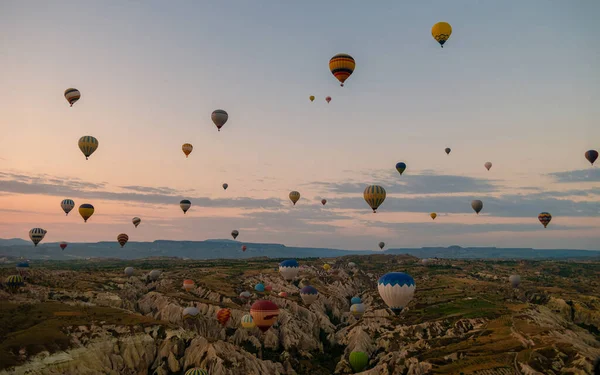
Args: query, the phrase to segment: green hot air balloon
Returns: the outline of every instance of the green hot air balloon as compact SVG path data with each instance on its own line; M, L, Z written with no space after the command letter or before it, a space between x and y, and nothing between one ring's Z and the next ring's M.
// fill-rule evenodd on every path
M350 354L349 358L349 362L355 373L361 372L368 364L369 358L366 353L365 353L361 351L354 351Z

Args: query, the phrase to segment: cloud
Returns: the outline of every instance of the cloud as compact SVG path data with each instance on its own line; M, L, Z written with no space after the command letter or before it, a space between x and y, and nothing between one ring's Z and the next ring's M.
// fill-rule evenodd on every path
M588 168L590 169L577 170L549 173L548 175L552 177L556 181L560 183L581 182L600 182L600 169L596 168Z
M136 186L120 186L121 189L130 190L142 193L164 194L169 195L173 195L179 193L177 190L167 187L160 187L154 188L156 187Z
M545 229L537 220L532 218L532 224L493 223L483 224L440 223L436 222L426 223L383 223L379 222L366 224L390 229L396 232L406 231L413 236L431 236L462 235L492 232L521 232L544 231ZM596 227L592 226L570 226L550 224L552 230L561 230L592 229Z

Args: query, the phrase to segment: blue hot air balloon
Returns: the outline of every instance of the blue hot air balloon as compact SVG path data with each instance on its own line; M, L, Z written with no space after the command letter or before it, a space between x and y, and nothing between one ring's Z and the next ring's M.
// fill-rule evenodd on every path
M311 286L304 286L300 291L300 295L302 299L305 304L309 305L315 301L318 297L318 293L317 289Z
M399 162L396 164L396 168L400 175L405 171L407 167L405 163L403 162Z
M394 313L399 314L402 310L412 299L414 295L416 287L414 279L408 274L400 272L392 272L384 275L378 280L378 290L381 297Z
M293 259L289 259L291 260L286 260L280 263L279 266L279 271L282 275L285 280L292 280L298 275L299 269L299 265L297 261Z
M256 283L255 289L257 292L261 292L261 293L265 291L265 287L264 284L260 283L258 283L257 285Z
M351 305L358 304L362 302L360 297L356 296L352 297L351 301Z

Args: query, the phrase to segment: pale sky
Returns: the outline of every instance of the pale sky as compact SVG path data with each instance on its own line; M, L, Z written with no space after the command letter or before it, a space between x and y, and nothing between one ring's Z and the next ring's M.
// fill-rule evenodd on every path
M599 1L422 1L416 2L382 1L282 2L258 1L53 1L0 1L0 238L26 237L33 226L49 230L44 242L114 240L120 232L128 233L131 241L226 239L232 229L240 229L239 241L283 243L292 246L321 246L351 249L375 249L379 240L391 247L449 245L600 249L600 171L585 160L584 151L600 148L600 75L597 70L600 57L595 26L600 9ZM330 57L343 52L355 57L357 68L342 89L327 67ZM389 196L375 215L361 197L365 186L375 183L385 187ZM95 205L97 211L85 225L76 209L66 218L59 205L64 197ZM439 20L451 23L454 32L442 50L431 36L430 27ZM96 136L99 149L86 161L76 144L82 135ZM229 112L228 123L218 133L209 116L217 108ZM70 108L62 93L71 86L81 90L82 99ZM542 210L554 214L546 230L536 218ZM485 207L478 217L470 208L471 199L482 199ZM288 200L289 190L299 190L303 197L294 208ZM192 209L184 216L177 203L184 198L192 200ZM180 148L187 141L195 146L187 161ZM393 168L401 160L409 167L401 177ZM136 230L130 221L134 215L143 219ZM489 173L482 165L488 160L494 164ZM434 222L428 216L433 210L439 214Z

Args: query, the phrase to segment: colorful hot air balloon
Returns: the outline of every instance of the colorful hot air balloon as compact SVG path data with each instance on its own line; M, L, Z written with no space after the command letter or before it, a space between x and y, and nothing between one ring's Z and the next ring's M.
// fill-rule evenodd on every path
M386 197L386 192L384 188L380 186L376 185L369 185L364 191L364 198L365 200L373 210L374 214L377 209L384 201Z
M34 228L29 231L29 236L35 247L37 247L38 243L42 241L45 236L47 232L47 231L41 228Z
M432 213L430 213L430 216L434 221L435 219L437 216L438 215L434 212Z
M234 240L238 237L239 233L239 231L238 230L234 230L231 232L231 236L232 236Z
M91 136L84 136L79 139L78 144L79 148L86 158L86 160L95 152L99 145L98 141L95 137Z
M132 218L132 222L134 225L136 229L141 222L141 219L139 217L136 217Z
M245 301L251 298L251 293L247 291L244 291L240 293L239 298Z
M283 291L281 292L279 292L278 295L280 297L288 297L288 293Z
M191 369L190 369L185 372L185 375L209 375L207 370L200 368L196 367Z
M228 119L228 115L226 111L219 109L216 110L211 113L211 119L218 129L218 132L224 126Z
M451 149L449 148L445 148L446 155L447 153L448 155L451 151Z
M76 102L80 99L81 95L80 91L74 88L69 88L65 90L64 95L64 96L69 103L71 108L75 102Z
M224 190L227 190L228 186L228 184L227 183L223 183L222 186Z
M322 199L321 201L322 205L324 205L328 202L327 201L326 199Z
M313 102L315 98L316 97L312 95L310 96L309 97L310 101Z
M588 150L585 154L585 158L593 165L596 160L597 160L599 155L598 151L594 150Z
M22 276L20 275L11 275L6 278L5 284L7 288L14 292L15 291L19 288L23 286L24 286L24 281Z
M291 191L289 194L289 199L293 202L294 206L296 203L300 198L300 193L297 191Z
M259 283L255 285L255 290L258 292L263 293L265 291L265 287L264 284L260 283Z
M123 233L122 233L117 236L117 241L120 245L122 249L126 243L127 243L129 238L127 234Z
M289 259L291 260L286 260L281 262L279 265L279 271L285 280L292 280L298 275L300 268L299 270L299 265L297 261L293 259Z
M61 203L61 207L66 214L67 215L74 207L75 206L75 202L73 200L69 199L64 199Z
M490 162L486 162L484 165L487 170L489 171L492 166L492 163Z
M180 201L180 207L184 213L184 214L188 211L191 206L191 202L188 200L185 199Z
M193 280L187 279L183 281L183 289L184 289L189 292L195 288L195 284Z
M399 162L396 164L396 168L400 175L402 175L404 171L405 171L407 166L406 165L404 162Z
M311 285L303 287L300 291L300 295L304 303L309 306L311 304L317 300L319 294L316 288L312 287Z
M445 43L451 35L452 29L451 25L446 22L439 22L432 26L431 32L434 39L440 44L442 48Z
M353 296L355 297L352 297L350 302L352 303L350 304L357 304L362 302L361 298L357 296Z
M83 204L79 206L79 212L85 223L92 215L93 215L95 210L93 205L89 204Z
M390 273L387 273L378 280L378 290L380 295L384 301L391 309L396 314L400 313L405 306L411 301L415 293L416 285L413 278L408 274L400 272L394 272Z
M348 79L353 72L355 68L355 62L354 58L347 54L337 54L330 59L329 66L331 72L335 77L341 83L340 86L344 87L344 82Z
M278 306L274 303L270 301L264 300L257 301L251 306L250 313L256 326L263 332L265 332L275 323L277 319L279 314L279 310Z
M518 288L518 287L520 284L521 279L519 275L511 275L509 278L509 282L510 282L513 288Z
M217 319L221 324L222 326L226 326L226 325L229 320L231 316L231 312L230 309L226 308L221 308L217 313Z
M63 251L67 246L68 244L65 242L61 242L59 245L59 246Z
M188 143L186 143L182 145L182 150L183 152L186 156L187 159L189 155L193 150L193 145Z
M482 210L483 206L483 204L481 200L473 200L471 203L471 205L474 211L478 214Z
M329 271L331 268L332 267L328 264L326 262L323 266L323 268L325 271Z
M265 285L265 289L264 293L267 295L271 295L270 294L272 291L272 287L271 285L267 285L266 287Z
M328 104L331 100L331 97L329 96L328 95L325 99Z
M185 321L192 321L197 318L200 312L199 311L196 307L192 306L185 308L182 313L182 316Z
M539 222L540 221L543 225L545 229L550 222L552 218L551 214L547 212L543 212L538 215Z
M366 309L365 305L362 303L354 303L356 304L352 304L350 308L350 311L353 316L360 317L363 315Z
M129 277L133 276L134 272L134 268L132 267L126 267L124 270L124 274L128 277Z
M247 246L246 245L242 245L241 250L242 248L243 253L244 252L247 250Z
M368 364L369 358L366 353L365 353L361 351L352 351L349 357L349 362L351 366L355 373L361 372L365 369Z
M379 243L378 245L380 249L383 249L385 247L385 243L383 242L379 242Z
M241 324L243 328L250 329L254 328L256 326L251 315L247 314L241 318Z

